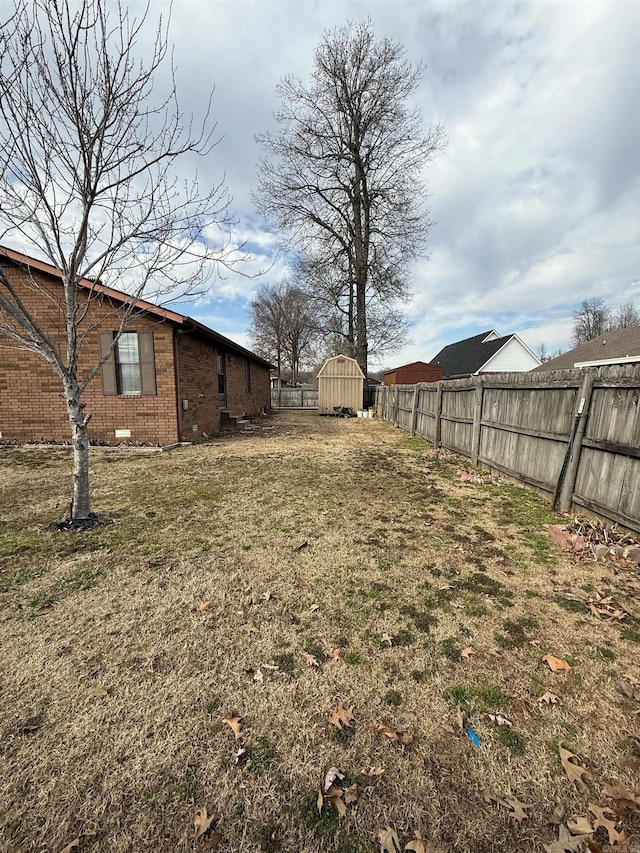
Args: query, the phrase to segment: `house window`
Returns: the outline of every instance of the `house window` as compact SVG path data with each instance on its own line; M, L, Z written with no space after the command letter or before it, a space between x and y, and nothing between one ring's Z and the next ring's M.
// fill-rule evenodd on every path
M141 395L142 387L139 344L137 332L123 333L116 345L115 352L118 394L127 395Z
M245 366L245 381L246 393L249 394L251 393L251 363L249 359L246 359Z
M99 333L100 357L105 359L102 368L102 382L103 394L109 396L145 396L157 394L155 363L154 336L152 331L125 332L121 335L114 348L113 343L117 333L113 331Z
M217 356L218 388L218 391L220 395L226 394L226 386L225 363L225 358L224 353L218 353Z

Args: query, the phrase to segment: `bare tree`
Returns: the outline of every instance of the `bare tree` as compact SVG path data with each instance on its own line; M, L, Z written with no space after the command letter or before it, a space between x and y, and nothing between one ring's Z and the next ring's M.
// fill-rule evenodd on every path
M573 345L577 346L594 338L610 330L612 326L611 308L599 297L593 297L583 301L579 309L574 312L574 324L571 341Z
M310 310L309 301L305 293L294 284L287 281L273 285L263 285L250 303L251 328L250 333L256 350L276 363L280 379L284 363L291 369L292 382L296 382L300 367L312 358L314 337L317 330L317 324Z
M443 144L444 134L439 126L424 133L421 114L407 105L419 83L423 69L413 67L405 60L402 45L387 38L377 41L369 22L328 31L315 53L310 85L285 77L277 88L283 105L277 116L280 132L262 134L258 139L266 152L254 198L259 210L290 236L289 246L337 266L343 289L352 294L346 304L352 313L355 356L366 374L369 346L367 307L372 291L390 282L402 281L408 264L423 249L431 224L424 203L427 194L423 170Z
M541 342L535 349L535 353L538 357L543 364L551 358L551 357L547 348L545 344Z
M619 306L619 307L615 313L613 323L614 328L619 329L640 326L640 315L634 303L630 301Z
M357 358L357 310L353 277L341 266L339 257L327 264L326 260L307 253L298 257L296 268L298 286L308 295L318 327L319 336L325 340L325 351L330 355L343 354ZM410 342L408 321L401 305L409 299L409 289L405 282L398 277L395 271L373 268L370 274L366 302L368 356L381 357L400 348Z
M185 183L176 176L176 161L210 153L215 143L208 110L199 130L180 110L172 73L167 97L156 100L157 72L168 53L167 22L159 21L151 54L145 59L136 58L137 42L151 24L146 15L135 20L121 4L104 0L81 0L77 5L59 0L21 0L0 33L0 223L3 238L16 240L60 270L60 299L54 298L62 335L53 338L38 322L4 273L0 269L0 334L8 335L17 345L44 358L60 380L70 423L74 454L72 520L90 520L88 414L82 394L108 358L135 311L135 300L142 296L156 302L179 298L205 286L216 265L232 266L238 259L230 244L228 199L223 184L201 190L196 179ZM91 304L103 298L98 288L86 290L79 282L89 279L118 286L132 297L120 315L120 326L111 349L82 376L79 372L79 353L90 325Z

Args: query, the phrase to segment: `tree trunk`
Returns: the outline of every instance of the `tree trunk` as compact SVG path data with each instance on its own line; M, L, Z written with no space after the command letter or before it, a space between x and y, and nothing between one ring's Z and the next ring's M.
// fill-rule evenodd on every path
M72 433L73 455L73 497L70 516L73 521L90 518L89 467L89 449L88 418L85 418L77 381L75 374L64 378L64 394L68 409L68 414Z

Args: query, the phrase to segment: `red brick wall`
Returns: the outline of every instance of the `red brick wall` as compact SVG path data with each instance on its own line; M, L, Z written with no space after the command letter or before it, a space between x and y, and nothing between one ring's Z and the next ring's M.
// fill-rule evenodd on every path
M251 361L251 390L248 394L246 387L246 366L247 360L244 356L227 351L226 360L227 386L227 408L234 414L259 415L263 408L270 409L270 385L269 370L257 362Z
M101 374L96 376L85 391L86 412L93 414L89 426L90 438L115 444L115 429L130 429L132 435L129 441L167 445L178 440L173 351L173 328L169 322L148 315L134 318L127 329L131 331L152 330L154 337L157 394L153 396L105 396L102 392ZM0 335L0 429L2 440L29 441L70 441L70 429L59 378L45 360L27 351L22 350L10 339ZM10 267L3 261L3 267L25 302L47 334L59 345L63 344L64 337L60 314L47 294L59 299L62 289L49 277L33 270L31 274L39 286L34 288L27 273L18 267ZM79 361L79 376L84 375L99 359L99 332L117 329L113 304L95 301L89 319L92 326L81 345Z
M188 409L180 411L182 439L187 441L196 440L203 437L203 433L210 435L220 430L220 411L218 391L217 350L212 344L191 334L178 334L177 342L180 406L185 399L188 403Z

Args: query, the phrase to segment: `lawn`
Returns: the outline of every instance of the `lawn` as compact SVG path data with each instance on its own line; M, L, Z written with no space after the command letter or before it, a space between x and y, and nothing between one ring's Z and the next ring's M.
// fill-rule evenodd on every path
M581 815L596 831L566 849L602 849L622 831L634 851L640 849L640 815L627 795L640 788L640 576L629 564L576 559L549 542L545 525L558 520L540 497L503 480L483 485L456 478L460 459L429 457L429 445L376 421L320 418L310 412L276 416L273 430L155 454L96 451L92 458L93 508L110 523L88 532L56 532L47 525L67 512L70 482L69 451L0 449L0 851L268 851L360 853L401 850L473 853L541 851ZM596 618L583 603L596 593L615 596L629 613L621 625ZM568 749L588 772L572 784L561 761ZM543 657L550 654L569 664L570 670L552 672Z

